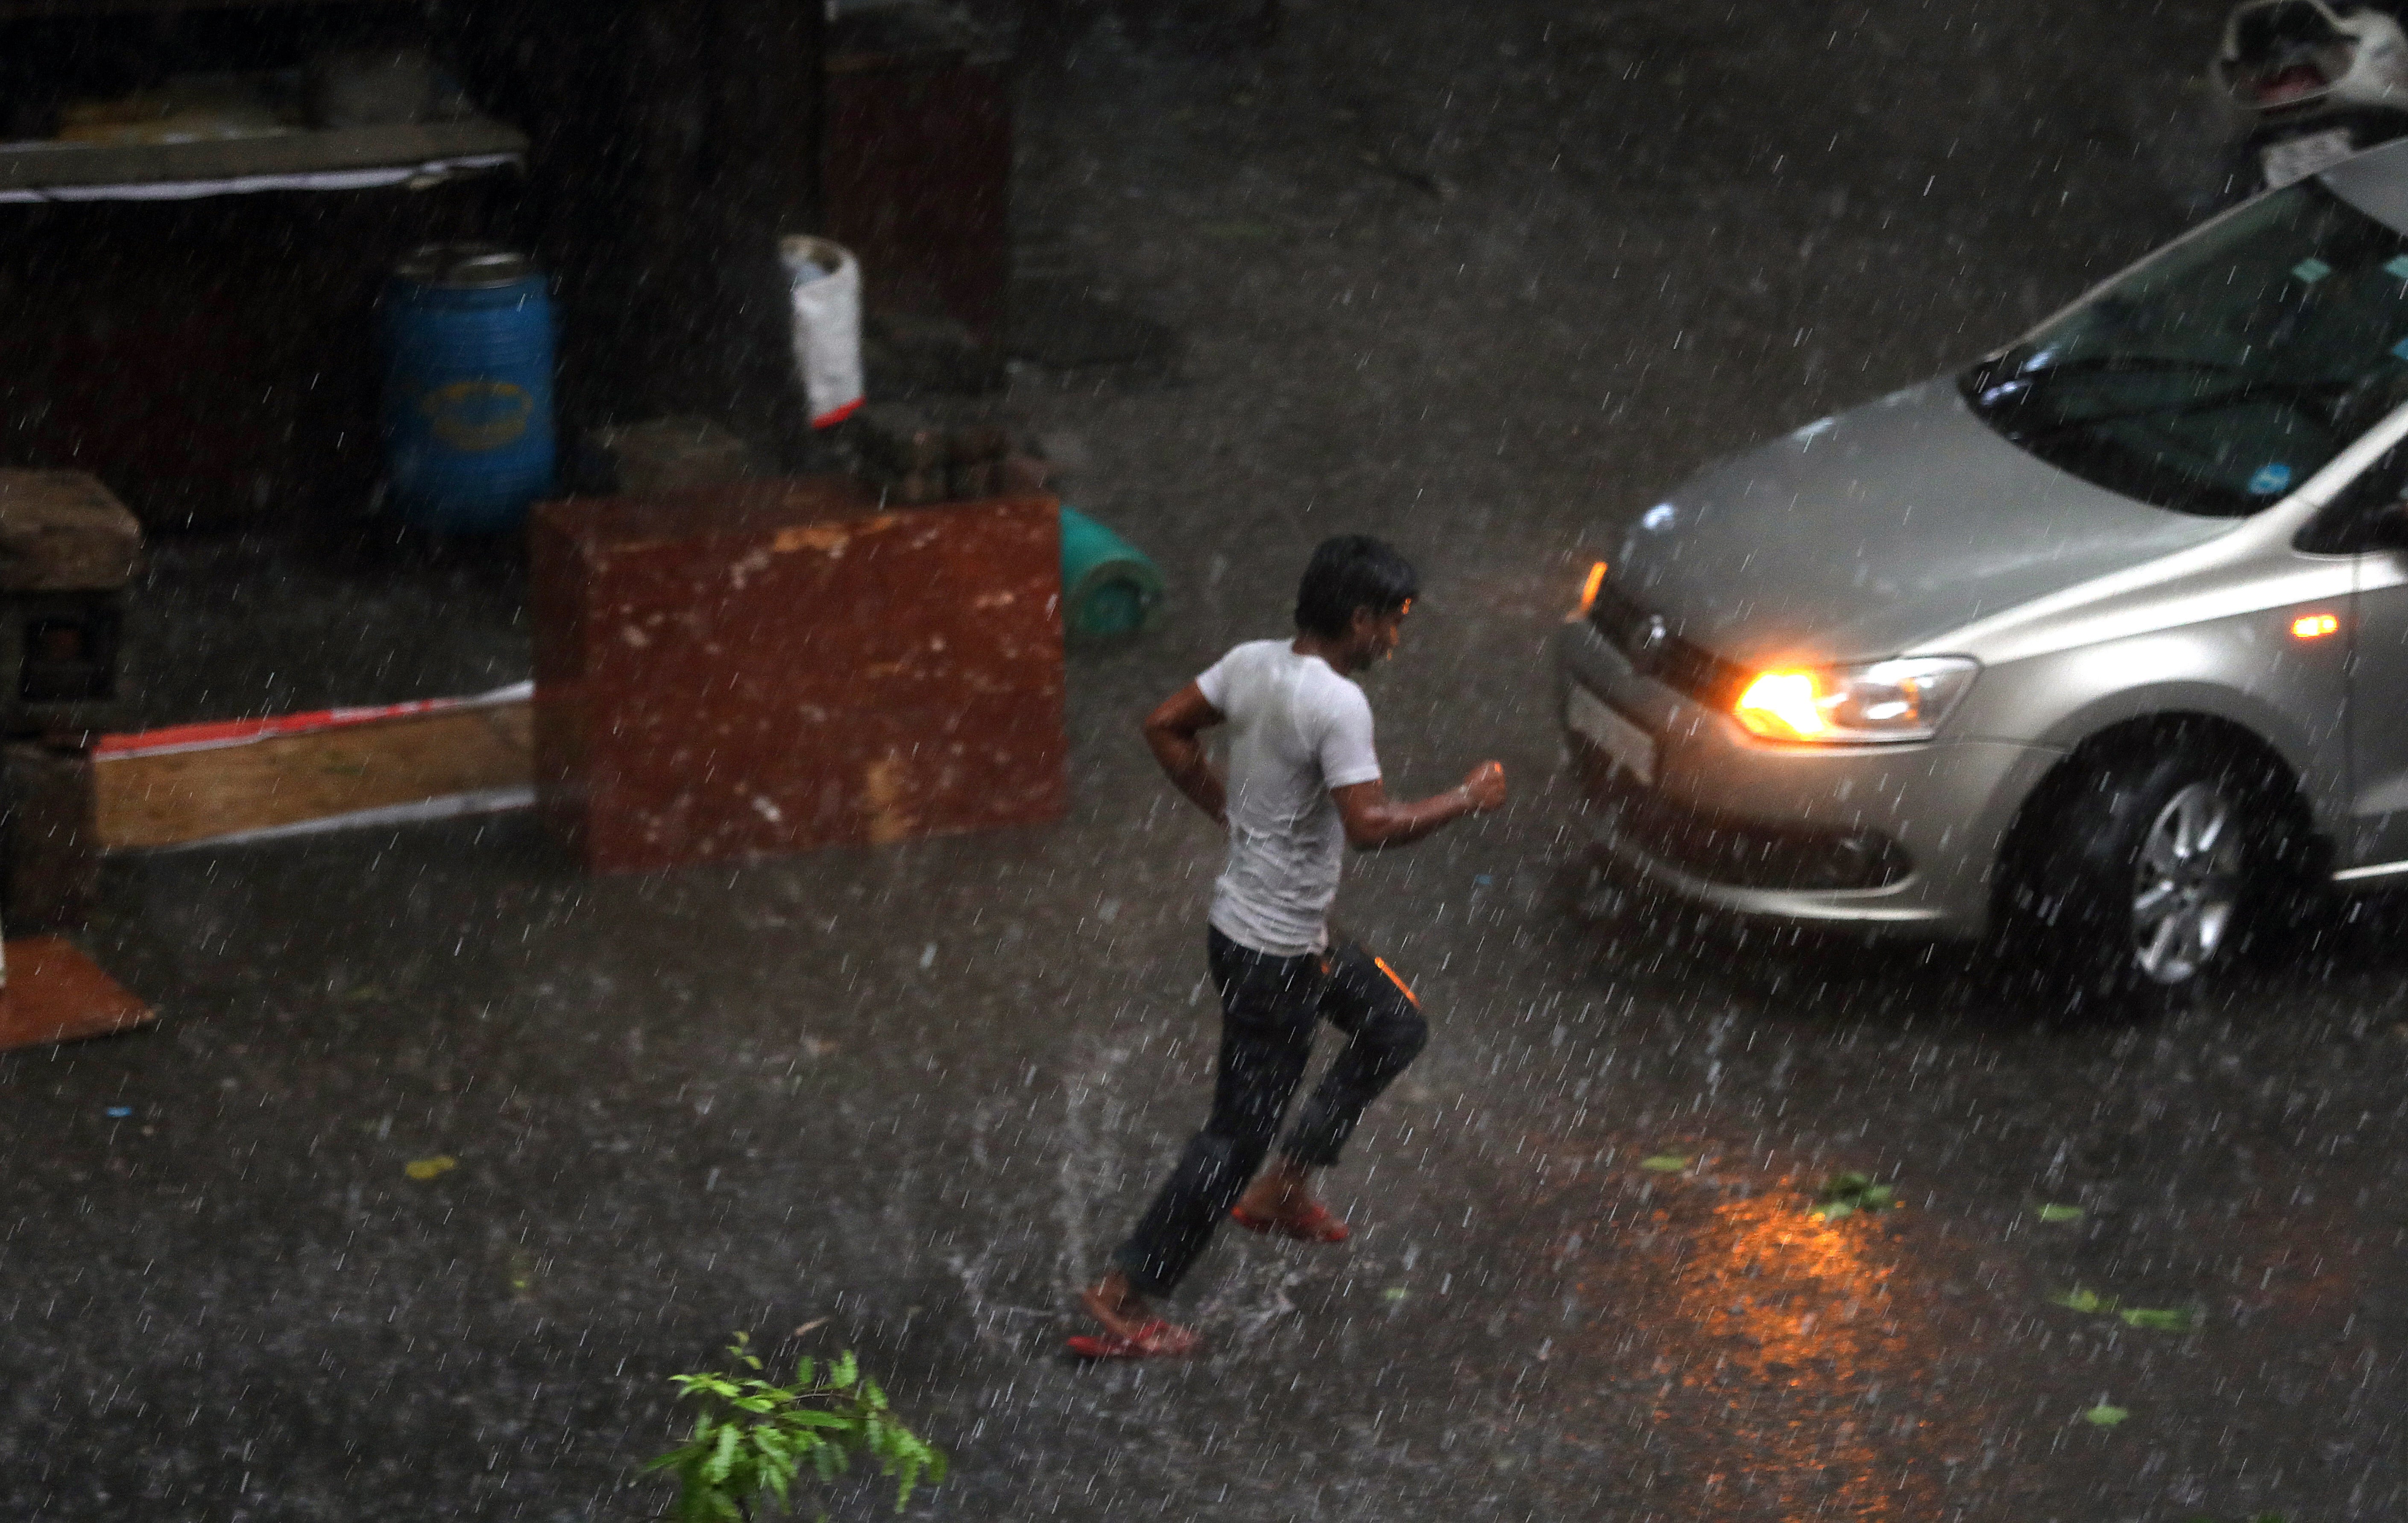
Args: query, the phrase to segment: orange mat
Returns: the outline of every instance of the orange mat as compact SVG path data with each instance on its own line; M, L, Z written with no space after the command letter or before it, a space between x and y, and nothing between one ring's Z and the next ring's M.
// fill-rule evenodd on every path
M155 1019L153 1009L122 987L78 947L56 936L32 936L6 941L7 983L0 990L0 1050L94 1037L133 1029Z

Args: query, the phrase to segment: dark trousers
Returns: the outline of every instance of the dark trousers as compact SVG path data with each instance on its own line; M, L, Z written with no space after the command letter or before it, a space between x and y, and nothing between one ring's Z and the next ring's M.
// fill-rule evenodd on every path
M1308 1100L1282 1151L1308 1168L1334 1163L1364 1110L1421 1051L1428 1031L1411 993L1370 954L1355 945L1336 945L1325 955L1279 958L1242 947L1215 930L1208 935L1208 963L1223 1002L1223 1031L1213 1105L1205 1128L1189 1142L1168 1180L1113 1259L1136 1289L1145 1294L1166 1294L1180 1283L1262 1163L1305 1069L1319 1021L1326 1019L1349 1037L1348 1045Z

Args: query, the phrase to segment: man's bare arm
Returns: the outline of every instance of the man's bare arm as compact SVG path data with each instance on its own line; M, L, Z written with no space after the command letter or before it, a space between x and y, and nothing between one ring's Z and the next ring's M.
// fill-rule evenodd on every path
M1163 772L1182 792L1226 830L1226 793L1224 780L1211 765L1200 737L1201 731L1225 722L1226 717L1206 699L1197 686L1192 682L1157 707L1144 722L1143 733L1148 745Z
M1480 763L1453 790L1410 804L1390 802L1385 795L1383 783L1379 780L1335 789L1331 795L1339 809L1349 844L1363 851L1404 846L1423 839L1457 818L1500 807L1508 796L1502 765L1493 761Z

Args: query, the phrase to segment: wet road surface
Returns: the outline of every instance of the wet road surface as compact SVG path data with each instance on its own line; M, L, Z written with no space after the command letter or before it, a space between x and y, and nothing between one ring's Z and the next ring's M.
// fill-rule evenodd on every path
M1974 1519L2389 1518L2404 1506L2400 1081L2408 1061L2408 913L2375 905L2190 1011L2143 1025L2050 1023L1966 954L1793 942L1634 898L1584 899L1538 656L1589 559L1656 491L1713 454L1928 374L2000 341L2185 223L2213 175L2194 74L2216 14L1887 3L1720 22L1692 6L1297 7L1269 50L1212 46L1201 22L1136 46L1104 21L1030 87L1019 220L1025 270L1128 306L1183 335L1175 365L1018 375L1010 403L1032 426L1077 431L1092 458L1075 496L1161 560L1176 603L1162 634L1072 663L1074 811L1057 827L649 877L583 880L518 818L124 861L88 942L166 1016L149 1035L0 1059L0 1513L38 1519L648 1518L667 1496L634 1466L673 1441L666 1382L743 1328L788 1353L855 1345L957 1465L911 1512L924 1517ZM1521 790L1512 810L1352 871L1340 913L1416 982L1437 1032L1328 1182L1357 1236L1336 1250L1224 1235L1182 1300L1211 1347L1182 1366L1079 1368L1059 1355L1071 1288L1095 1272L1203 1111L1213 1028L1199 921L1217 842L1154 775L1134 722L1232 641L1279 631L1310 544L1345 528L1395 538L1428 577L1403 658L1370 679L1392 789L1418 794L1498 754ZM163 551L150 617L194 616L145 701L155 712L470 690L520 674L508 577L432 576L374 595L237 546ZM1821 1182L1848 1169L1894 1184L1901 1208L1829 1222L1807 1215ZM268 640L218 589L233 564L292 596ZM2187 1330L2128 1322L2132 1309L2189 1313ZM842 1493L839 1516L882 1510L868 1485Z

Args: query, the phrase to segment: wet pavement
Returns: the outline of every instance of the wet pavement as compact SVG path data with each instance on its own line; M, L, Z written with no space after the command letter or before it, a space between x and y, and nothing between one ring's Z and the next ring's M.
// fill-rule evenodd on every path
M1650 494L1713 454L1928 374L1999 341L2185 223L2218 172L2196 88L2218 9L1885 3L1716 21L1710 7L1297 7L1268 50L1219 45L1204 14L1139 45L1101 19L1030 86L1019 215L1026 273L1126 306L1183 335L1174 367L1019 374L1009 402L1032 426L1077 432L1091 457L1077 500L1157 555L1175 592L1163 633L1072 663L1073 813L1056 827L653 876L584 880L520 818L122 861L87 943L165 1014L152 1033L0 1059L0 1514L47 1519L647 1518L667 1496L634 1468L674 1440L666 1383L742 1328L787 1351L855 1346L957 1466L910 1514L953 1518L2116 1519L2390 1518L2408 1506L2401 1196L2408 913L2333 918L2291 962L2245 970L2203 1007L2142 1025L2050 1022L1965 953L1795 942L1633 898L1584 901L1538 656L1589 557ZM1310 544L1349 528L1395 538L1428 577L1403 658L1370 679L1392 788L1420 793L1498 754L1521 789L1512 809L1386 859L1354 862L1340 912L1418 984L1437 1033L1328 1182L1357 1236L1337 1250L1226 1236L1182 1300L1211 1344L1192 1364L1082 1369L1058 1354L1069 1305L1201 1115L1213 1029L1199 924L1216 838L1154 776L1135 720L1230 642L1279 631ZM163 553L149 616L188 634L148 671L153 718L479 688L523 670L507 574L287 567L270 548L191 542ZM1849 1169L1895 1184L1901 1208L1827 1222L1807 1215L1820 1182ZM247 565L262 595L230 603L224 568ZM838 1516L882 1512L877 1487L854 1486Z

